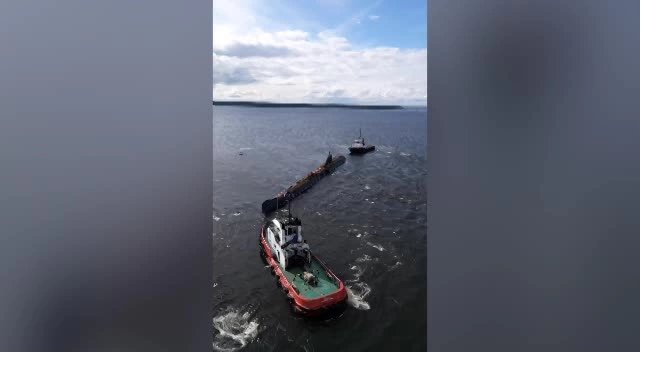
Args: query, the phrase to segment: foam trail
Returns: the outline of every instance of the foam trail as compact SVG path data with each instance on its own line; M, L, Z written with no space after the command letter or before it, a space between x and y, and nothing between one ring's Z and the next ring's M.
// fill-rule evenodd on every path
M391 271L395 269L399 266L403 264L399 261L397 261L394 265L389 268L388 270Z
M368 245L371 247L375 248L379 251L381 252L384 251L384 247L383 247L380 245L369 242L367 242L367 246Z
M369 255L365 254L364 253L363 257L357 258L356 261L360 263L371 261L371 257Z
M350 269L356 272L354 273L355 281L357 281L364 272L364 269L361 268L355 265L353 265Z
M348 295L348 302L355 308L359 310L370 310L370 305L364 298L370 293L371 289L366 283L361 282L357 282L352 285L346 287Z
M231 310L213 319L213 324L218 333L215 337L213 344L214 351L235 351L243 348L257 336L259 323L255 320L250 320L251 313L247 312L242 314L235 310Z

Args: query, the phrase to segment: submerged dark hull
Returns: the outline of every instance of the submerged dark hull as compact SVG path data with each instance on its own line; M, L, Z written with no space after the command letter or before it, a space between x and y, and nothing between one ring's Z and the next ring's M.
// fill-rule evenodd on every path
M362 147L349 147L349 150L351 154L362 154L370 152L375 150L375 146L373 145L368 145L370 146Z
M344 156L338 156L333 158L330 164L326 166L321 166L308 174L289 187L286 191L279 194L274 198L267 200L262 203L262 213L267 214L276 211L277 209L287 206L288 200L292 200L308 190L322 178L334 172L337 168L343 164L346 160Z

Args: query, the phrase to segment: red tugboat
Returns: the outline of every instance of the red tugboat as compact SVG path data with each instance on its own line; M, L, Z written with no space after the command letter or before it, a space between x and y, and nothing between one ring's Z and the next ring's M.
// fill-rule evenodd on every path
M311 316L342 312L346 308L347 292L342 281L317 257L313 255L307 242L302 236L302 224L300 219L292 216L289 209L289 215L283 218L276 218L269 221L262 227L260 237L261 253L264 258L277 278L277 282L284 292L297 312Z

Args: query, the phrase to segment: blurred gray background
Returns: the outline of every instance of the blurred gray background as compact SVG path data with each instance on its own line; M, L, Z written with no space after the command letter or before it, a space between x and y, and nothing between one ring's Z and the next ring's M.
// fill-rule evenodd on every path
M182 0L90 2L81 0L14 2L0 2L0 339L0 350L210 350L212 150L211 83L212 1L191 2ZM536 2L535 1L429 1L428 90L429 94L428 295L428 350L453 351L639 351L639 3L626 1Z
M429 1L429 185L428 206L428 350L459 351L639 351L639 3L632 1L501 1Z

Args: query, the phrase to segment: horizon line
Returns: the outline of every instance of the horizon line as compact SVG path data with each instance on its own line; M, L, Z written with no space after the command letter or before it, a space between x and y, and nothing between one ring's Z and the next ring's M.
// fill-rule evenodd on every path
M232 105L272 107L284 106L295 107L341 107L352 108L350 107L359 108L381 108L400 109L406 107L427 107L427 104L376 104L354 103L318 103L296 102L279 102L259 101L237 100L212 100L212 105Z

